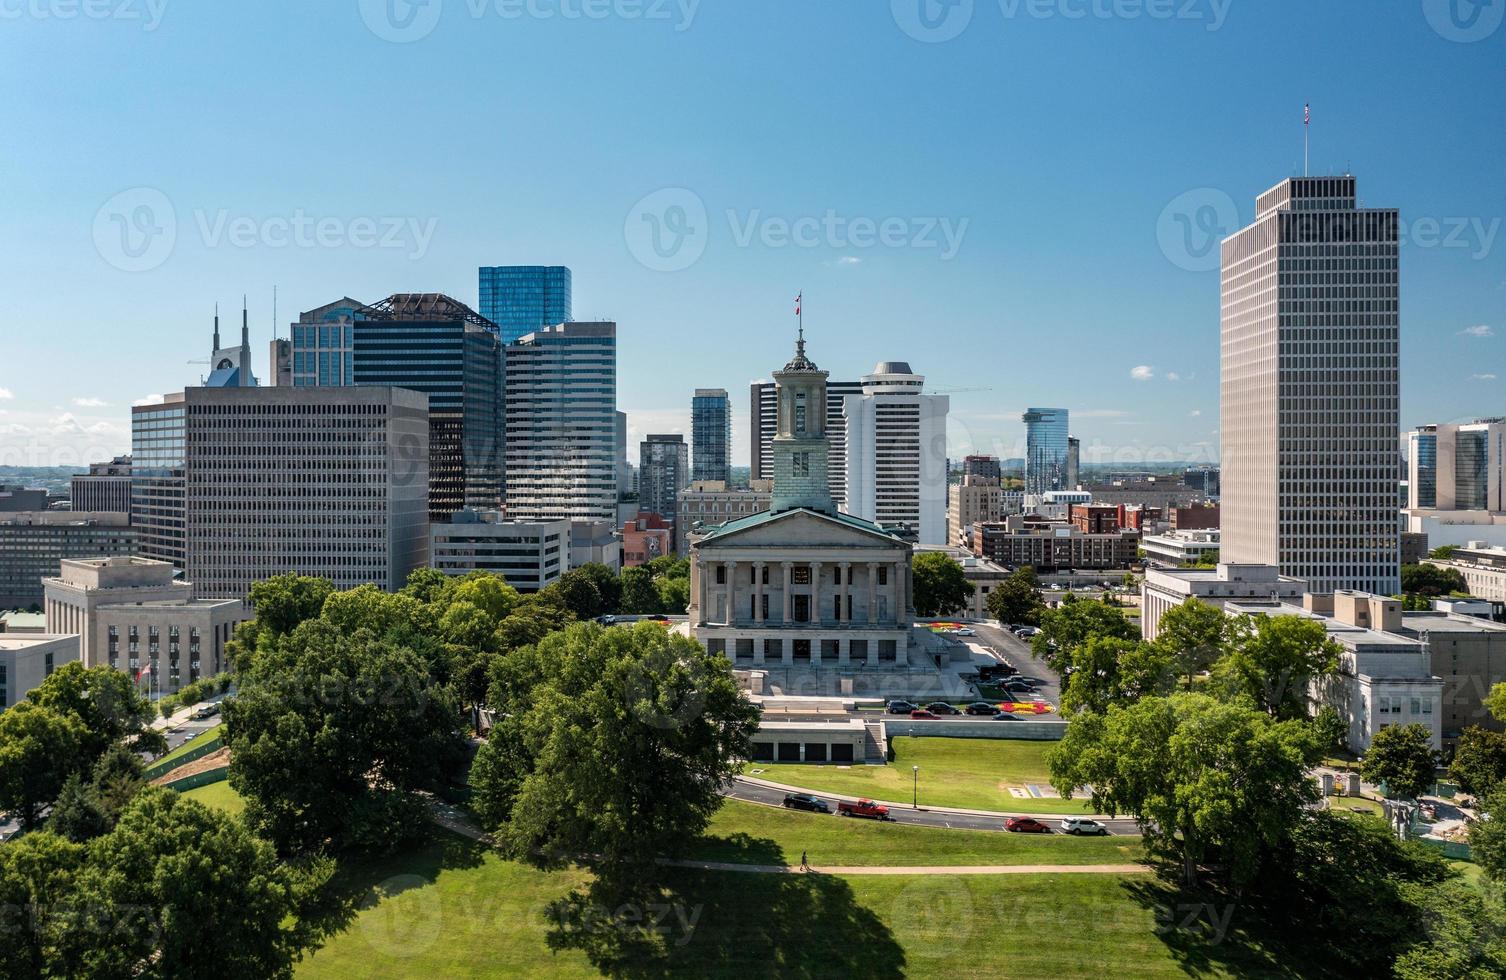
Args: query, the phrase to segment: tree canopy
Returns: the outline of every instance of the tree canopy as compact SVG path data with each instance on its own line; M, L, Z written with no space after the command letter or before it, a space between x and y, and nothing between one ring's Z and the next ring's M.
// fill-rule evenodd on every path
M967 580L962 565L943 552L930 551L916 554L912 560L914 606L918 615L924 617L933 617L953 614L965 608L973 597L974 588Z
M1186 679L1186 690L1191 690L1195 676L1210 669L1222 656L1231 632L1231 620L1219 607L1203 602L1195 597L1166 611L1161 617L1157 626L1156 644L1172 658L1177 673Z
M1468 594L1468 587L1462 574L1458 569L1441 567L1428 564L1409 564L1401 566L1401 584L1403 594L1433 598L1457 593Z
M988 600L989 614L1002 623L1021 625L1037 625L1045 606L1037 586L1037 578L1033 568L1027 566L1016 569L1002 582L992 587Z
M1435 783L1438 761L1429 730L1419 723L1404 725L1389 725L1375 732L1363 760L1361 772L1363 778L1374 783L1385 782L1390 796L1415 800Z
M1135 641L1140 638L1139 628L1130 622L1120 610L1097 600L1079 600L1064 603L1060 608L1044 610L1040 616L1040 632L1032 641L1033 652L1059 673L1064 672L1070 663L1073 651L1094 638L1115 639Z
M1279 719L1304 719L1309 717L1310 688L1314 679L1326 677L1337 671L1342 647L1329 637L1322 622L1295 616L1246 615L1234 621L1227 654L1214 667L1214 678L1228 695L1246 697L1261 710Z

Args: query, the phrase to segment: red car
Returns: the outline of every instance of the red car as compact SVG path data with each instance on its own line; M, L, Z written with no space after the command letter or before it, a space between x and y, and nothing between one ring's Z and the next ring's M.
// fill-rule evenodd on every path
M931 711L924 709L917 709L910 712L909 717L913 719L937 719L938 715Z
M1019 833L1052 833L1051 829L1047 826L1034 819L1026 817L1011 817L1006 820L1004 826L1007 831Z

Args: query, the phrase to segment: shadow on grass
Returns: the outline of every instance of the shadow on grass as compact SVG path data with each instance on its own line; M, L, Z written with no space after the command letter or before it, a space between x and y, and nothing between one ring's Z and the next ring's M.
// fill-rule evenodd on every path
M340 858L336 871L328 883L301 912L299 918L310 937L311 951L349 928L361 911L407 891L433 885L441 872L480 867L488 850L482 844L436 828L428 828L410 847L392 855L345 855Z
M599 879L548 906L548 943L551 949L580 951L605 976L627 978L685 976L741 977L755 975L798 977L851 976L893 978L905 976L905 955L888 926L875 913L859 904L847 881L822 874L770 874L662 868L657 885L634 882L615 885ZM776 843L741 834L708 840L716 857L697 847L696 858L755 864L782 864L782 851Z
M1215 889L1186 890L1165 873L1157 878L1125 881L1121 887L1137 903L1154 913L1154 930L1178 967L1190 977L1234 975L1243 977L1314 978L1336 975L1315 962L1309 951L1288 948L1257 906Z
M778 865L791 863L787 858L781 845L769 839L756 838L745 832L739 832L724 836L702 836L687 846L684 858L701 861L758 865Z

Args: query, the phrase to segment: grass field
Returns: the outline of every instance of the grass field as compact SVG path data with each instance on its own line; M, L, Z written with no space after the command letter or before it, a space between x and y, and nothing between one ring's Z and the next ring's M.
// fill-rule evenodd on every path
M184 792L180 794L209 806L221 809L233 815L239 815L245 808L244 799L232 789L227 779L216 782L209 783Z
M345 978L553 976L821 976L1202 977L1283 976L1235 917L1230 934L1221 944L1190 931L1158 929L1158 910L1178 904L1151 876L1043 875L949 877L778 875L667 871L660 900L642 909L623 907L565 921L590 923L582 940L568 939L553 953L548 905L585 881L581 872L545 874L507 861L448 834L408 853L344 868L341 881L357 909L342 931L298 968L300 978ZM618 957L608 946L614 915L645 915L667 929L662 952Z
M757 763L748 769L763 769L759 778L815 790L903 802L912 799L912 766L919 765L919 799L922 806L930 805L1024 813L1077 813L1091 810L1085 799L1064 800L1014 797L1009 788L1033 784L1044 788L1050 784L1045 757L1055 742L971 739L895 737L890 743L895 758L886 766L855 766L846 768L824 765Z
M201 733L149 764L148 768L177 759L220 734L218 725Z

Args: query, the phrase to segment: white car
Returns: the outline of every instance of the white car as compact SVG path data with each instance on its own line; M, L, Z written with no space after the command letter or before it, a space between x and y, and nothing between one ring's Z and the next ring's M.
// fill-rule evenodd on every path
M973 629L968 627L961 627L953 631L955 635L962 636L975 636L977 632Z
M1068 817L1061 820L1060 828L1063 833L1073 835L1108 835L1109 831L1106 825L1099 821L1093 819L1076 817Z

